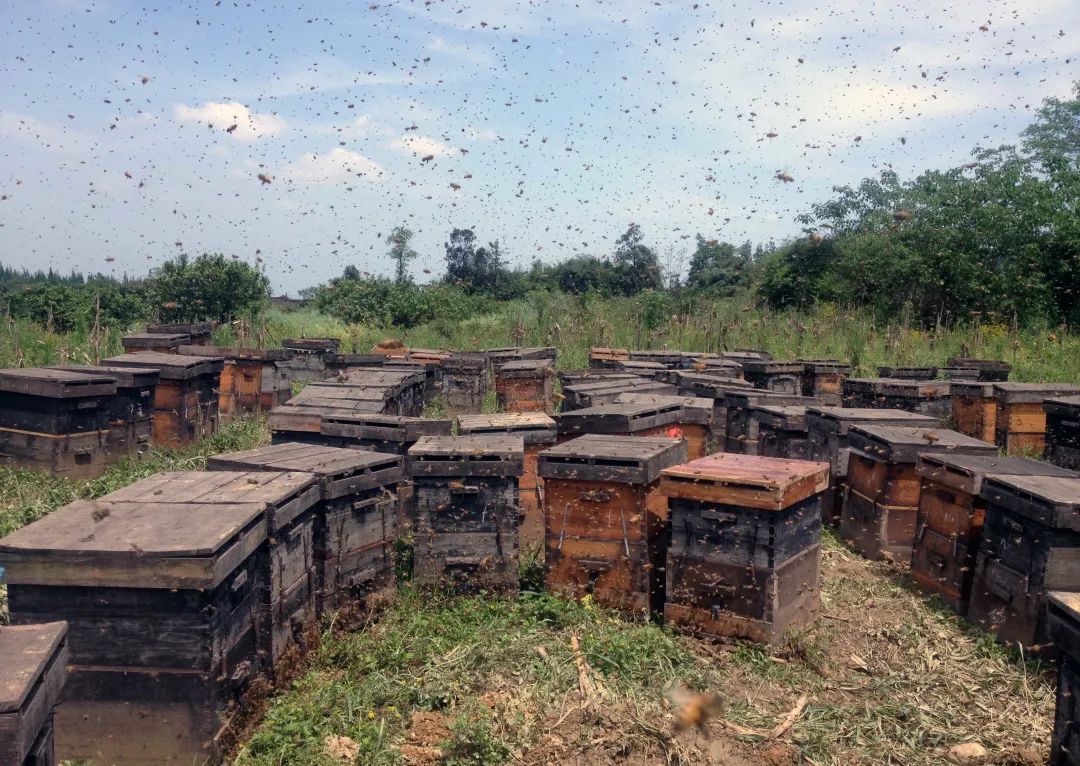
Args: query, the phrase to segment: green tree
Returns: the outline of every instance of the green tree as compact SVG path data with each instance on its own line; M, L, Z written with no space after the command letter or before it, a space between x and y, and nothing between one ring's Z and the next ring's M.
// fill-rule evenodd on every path
M269 281L265 274L245 262L218 254L203 254L192 260L186 255L167 261L153 271L147 283L148 293L156 304L160 319L166 322L229 321L245 313L261 310L269 303Z
M631 223L627 229L617 240L614 255L612 260L615 267L618 291L626 295L632 295L647 289L659 290L663 288L663 279L658 258L655 252L644 243L644 236L640 227L635 223Z
M416 258L419 254L409 245L415 233L404 226L396 226L387 237L386 241L390 248L388 254L395 264L395 281L399 284L403 284L412 280L407 270L409 262Z
M746 243L737 250L733 244L716 240L707 240L699 233L696 238L696 246L690 261L687 286L691 288L712 288L725 295L734 294L739 286L743 283L750 260L750 243Z
M489 243L487 247L477 247L475 233L469 229L453 229L449 241L445 243L446 271L445 282L465 287L468 291L492 291L497 287L504 273L501 251L497 241Z

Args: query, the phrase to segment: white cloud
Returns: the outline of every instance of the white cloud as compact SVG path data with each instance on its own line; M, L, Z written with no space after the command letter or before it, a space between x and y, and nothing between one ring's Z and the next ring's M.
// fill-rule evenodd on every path
M252 141L282 132L289 126L284 119L273 113L258 113L237 102L206 102L202 107L192 107L182 104L175 105L175 117L182 122L202 122L212 125L215 130L228 131L233 125L237 126L229 134L240 141Z
M352 177L358 177L371 182L378 182L384 179L385 171L378 163L358 153L339 147L322 154L307 154L302 156L287 167L284 173L285 177L297 183L330 183Z
M397 139L388 145L394 150L419 156L450 156L454 151L452 147L436 139L418 135L407 135Z

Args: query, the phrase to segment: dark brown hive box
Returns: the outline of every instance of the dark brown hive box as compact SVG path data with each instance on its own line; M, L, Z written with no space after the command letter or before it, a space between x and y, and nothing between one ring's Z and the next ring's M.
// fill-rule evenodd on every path
M1046 459L1057 465L1075 470L1080 470L1080 396L1049 398L1044 403L1047 424L1046 437Z
M483 402L488 389L487 355L482 352L471 353L454 353L442 361L444 395L449 409L453 412L469 414L482 412Z
M937 594L960 614L965 614L979 545L983 529L986 505L980 496L984 478L989 474L1002 475L1022 475L1071 476L1070 472L1039 461L1015 457L1000 457L996 455L952 455L941 453L922 453L915 469L922 479L917 526L912 559L912 577L927 591Z
M737 350L721 352L720 356L722 359L733 360L741 363L745 361L762 360L770 360L773 358L771 353L763 350L745 349L737 349Z
M70 365L56 368L76 372L106 375L116 380L116 396L110 400L108 449L110 456L109 461L113 462L125 455L142 455L149 449L153 434L153 404L160 373L155 369L148 369L79 365Z
M301 338L297 339L282 339L282 347L288 350L295 351L301 354L336 354L340 352L340 339L336 338Z
M161 334L143 333L129 335L122 337L121 343L126 353L151 352L176 354L181 345L190 344L190 336L186 334Z
M667 560L667 601L664 612L667 623L715 636L739 637L768 642L779 639L787 628L802 628L812 622L820 603L821 492L828 486L828 464L742 455L718 454L664 470L660 488L668 500L672 541Z
M444 585L467 591L487 590L505 594L516 594L518 587L519 530L518 481L523 472L524 440L520 435L497 434L450 437L423 437L410 448L407 459L407 472L414 482L416 506L414 576L419 584Z
M937 375L937 368L930 366L923 367L917 366L882 366L877 368L878 375L883 378L887 378L899 380L920 381L933 380Z
M262 349L200 345L183 345L177 350L180 355L199 357L218 357L226 360L220 376L219 397L219 413L223 419L230 420L235 418L256 416L291 398L291 381L286 370L280 365L290 359L294 353L283 349Z
M396 591L393 550L400 528L398 491L404 479L403 458L398 455L297 443L288 443L211 457L207 462L207 470L280 472L287 471L310 473L318 479L320 502L312 508L314 560L314 606L316 615L347 606L365 607L389 600Z
M757 423L758 435L758 455L765 457L801 460L806 460L809 455L806 419L806 405L774 405L764 404L755 406L751 413L751 419Z
M754 389L732 389L725 393L724 401L726 410L725 451L730 453L758 455L758 423L752 416L754 408L760 405L803 406L821 404L815 399L803 397L798 394L792 394Z
M286 339L282 341L282 348L296 355L281 364L287 372L291 381L306 382L321 379L327 375L327 366L326 361L328 357L338 353L340 346L340 340L336 338L321 338L319 339Z
M416 417L420 415L423 409L425 388L429 385L427 368L421 365L396 366L385 365L378 367L363 367L351 368L344 375L344 384L378 388L385 388L389 397L395 401L393 414ZM334 383L332 380L319 383ZM340 374L335 380L341 380Z
M585 408L610 403L621 394L628 392L666 394L676 394L675 386L640 377L630 379L607 380L564 387L563 411Z
M1046 412L1042 404L1046 399L1080 394L1080 386L1057 383L1026 383L1005 382L993 384L996 403L995 427L996 431L996 444L1007 452L1028 451L1041 456L1045 450Z
M333 411L322 414L319 431L323 438L338 446L404 455L415 442L425 436L450 436L453 426L449 419L433 419L369 413Z
M951 410L952 424L955 430L991 443L996 440L996 403L992 383L972 381L953 381L950 385L952 406Z
M557 347L551 346L545 347L506 347L487 349L483 352L488 356L489 362L493 367L512 361L533 360L543 360L554 362L558 355Z
M801 392L804 396L819 398L824 404L840 406L843 381L852 373L852 367L837 360L829 359L802 359L797 361L805 365L801 383L802 388Z
M670 425L664 435L686 439L689 459L696 459L714 451L713 442L714 407L712 399L699 397L640 393L622 393L615 399L615 404L631 403L663 406L674 404L680 408L675 427Z
M565 386L603 381L636 379L640 376L611 369L576 369L572 370L562 369L557 371L556 376L561 386Z
M598 603L644 617L661 612L664 601L664 566L668 542L667 501L658 488L661 470L686 461L686 441L679 439L598 435L585 435L540 453L538 472L543 479L546 537L546 584L549 591L576 597L592 594Z
M656 436L665 435L679 419L681 407L677 402L664 404L633 402L613 403L583 408L557 414L555 418L560 441L566 441L584 434L592 434Z
M992 445L948 429L855 424L850 427L847 437L850 451L844 499L839 529L840 535L868 559L881 559L887 554L898 562L910 561L915 536L922 477L916 472L918 456L927 452L975 455L996 455L997 449Z
M259 553L267 542L267 520L264 505L171 503L163 499L153 503L76 501L0 540L0 560L7 569L10 616L19 625L65 619L69 624L70 674L56 717L56 747L58 758L115 764L216 763L228 745L233 716L243 704L249 680L260 672L258 595L265 587Z
M970 621L996 635L999 641L1037 651L1048 652L1045 618L1045 595L1050 590L1080 591L1080 477L987 475L980 493L987 506L983 534L977 556L967 615Z
M434 399L442 390L442 357L411 353L407 357L395 356L388 356L381 354L360 354L338 355L329 358L328 371L333 372L334 376L341 375L351 377L355 374L367 371L388 371L420 373L424 376L420 403Z
M667 369L679 369L689 367L693 355L687 352L675 350L629 350L629 362L650 362L658 364Z
M882 384L880 392L883 397L884 407L927 415L937 418L943 422L949 418L952 410L950 385L949 381L895 380Z
M18 626L0 625L0 709L0 763L18 766L55 766L53 722L54 709L60 701L67 676L68 649L67 644L67 625L63 621L43 624Z
M212 325L208 323L182 323L180 324L151 324L146 327L146 334L169 335L184 335L189 339L184 342L190 345L209 345L211 340Z
M897 379L889 378L848 378L842 382L841 395L842 406L846 408L884 408L884 401L883 386L889 383L896 382Z
M800 395L802 391L802 378L805 372L805 366L802 362L765 360L748 360L742 361L743 375L744 379L756 388L785 394Z
M1055 716L1049 762L1050 766L1075 766L1080 763L1080 593L1072 591L1054 591L1047 594L1047 624L1049 637L1059 652L1059 667Z
M613 362L630 360L630 353L628 349L622 349L602 347L592 347L589 352L589 367L594 369L608 367Z
M115 378L109 375L43 368L20 368L16 369L0 369L0 428L56 435L101 430L108 427L109 415L117 389Z
M462 435L478 435L504 433L522 437L524 442L524 455L523 472L519 480L520 532L520 545L543 548L544 540L544 520L542 504L542 484L537 473L538 456L541 451L556 443L556 423L552 418L542 413L506 413L486 415L463 415L458 417L458 433Z
M1000 382L1007 381L1011 370L1011 365L1001 360L990 360L973 358L951 357L946 361L949 368L957 368L971 370L977 372L977 380L981 382Z
M719 376L741 379L743 374L742 364L735 360L725 359L718 357L705 357L697 356L691 360L690 369L691 371Z
M545 412L549 414L554 411L554 368L549 360L522 360L507 362L498 366L495 371L495 386L497 402L500 409L510 412Z
M654 361L635 360L615 362L616 369L649 378L657 379L659 373L666 372L672 369L661 363Z
M103 365L142 369L155 369L160 373L154 396L153 434L155 444L176 448L189 444L201 438L207 438L215 432L218 419L218 392L224 359L217 357L195 357L155 352L140 352L127 354L103 360Z

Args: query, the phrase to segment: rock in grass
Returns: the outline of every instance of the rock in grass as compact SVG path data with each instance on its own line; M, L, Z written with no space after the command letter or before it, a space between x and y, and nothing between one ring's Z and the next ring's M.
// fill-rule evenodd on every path
M950 747L945 755L945 759L949 762L958 766L981 766L987 762L989 755L985 747L978 743L974 742L967 742Z

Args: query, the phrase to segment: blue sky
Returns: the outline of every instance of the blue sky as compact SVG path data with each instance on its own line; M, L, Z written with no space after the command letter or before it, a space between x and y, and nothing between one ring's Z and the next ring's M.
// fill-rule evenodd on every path
M1074 0L900 4L850 0L755 3L443 0L357 3L163 2L9 1L0 11L0 259L6 265L138 275L178 253L222 252L265 266L276 292L291 292L338 274L347 263L374 274L390 274L383 237L401 222L416 231L414 273L422 281L442 271L442 245L452 227L472 227L482 241L498 239L513 265L611 251L615 238L633 221L673 268L686 263L695 232L732 241L778 241L800 233L794 218L831 190L891 166L903 176L965 161L972 148L1013 142L1045 96L1066 96L1080 73L1080 8Z

